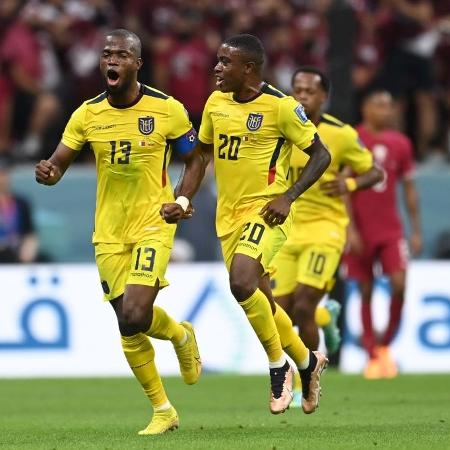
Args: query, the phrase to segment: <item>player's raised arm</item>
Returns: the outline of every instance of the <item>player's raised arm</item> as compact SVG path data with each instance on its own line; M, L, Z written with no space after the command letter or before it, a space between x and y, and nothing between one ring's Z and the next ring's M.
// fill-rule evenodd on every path
M41 160L35 167L35 176L38 183L46 185L54 185L60 180L69 166L76 157L78 152L71 149L61 142L60 142L52 156L47 160Z

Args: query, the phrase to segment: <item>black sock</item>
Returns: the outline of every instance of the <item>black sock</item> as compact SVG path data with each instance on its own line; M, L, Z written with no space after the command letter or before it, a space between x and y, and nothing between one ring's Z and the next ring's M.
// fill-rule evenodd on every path
M270 368L271 385L271 389L275 399L281 397L284 381L285 383L285 376L290 367L289 363L287 362L280 368Z
M309 364L307 368L302 370L299 370L300 377L302 382L302 394L304 398L307 398L309 394L309 387L311 376L311 374L314 370L317 364L317 358L314 353L310 350L310 360Z

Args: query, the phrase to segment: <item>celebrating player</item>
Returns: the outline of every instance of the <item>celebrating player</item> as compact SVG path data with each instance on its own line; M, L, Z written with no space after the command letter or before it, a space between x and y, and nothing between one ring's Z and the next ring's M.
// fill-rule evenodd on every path
M283 352L283 347L299 368L303 382L303 409L305 413L314 412L318 405L320 389L320 376L327 363L325 356L318 352L310 352L292 329L292 323L286 313L273 303L268 274L268 267L273 257L285 241L290 229L294 212L290 205L318 179L330 162L329 154L320 141L315 126L307 119L302 106L291 97L286 96L263 81L262 72L265 54L261 42L253 35L237 35L226 40L218 50L218 62L214 69L218 88L209 98L204 109L199 136L200 148L187 163L185 174L175 190L187 204L197 189L209 160L214 158L218 197L216 226L229 276L232 293L241 306L265 350L269 360L271 383L270 409L273 414L284 412L292 401L292 370ZM292 144L310 155L310 159L299 179L289 188L286 181ZM178 203L164 205L160 213L169 221L179 220L184 212Z
M314 185L297 200L295 221L291 232L286 242L273 261L273 266L277 269L273 278L273 292L277 301L291 316L299 327L302 339L309 348L317 349L319 344L318 328L315 320L316 308L324 293L331 289L334 275L342 253L346 238L346 229L348 218L342 194L370 187L382 179L382 172L373 165L371 153L362 145L355 130L350 126L327 114L322 114L323 107L328 97L330 86L329 80L321 71L311 67L297 69L292 78L292 87L295 98L303 105L308 116L317 126L320 137L331 153L331 163L319 182ZM291 156L289 178L293 183L302 172L309 157L300 152L293 151ZM341 178L339 173L343 166L348 166L360 175L354 178ZM329 316L319 321L322 327L332 323L331 317L326 308L317 315ZM332 351L337 348L336 333L330 333L328 341ZM333 304L327 308L336 311Z
M202 370L192 325L186 322L178 324L161 308L153 305L159 290L168 285L165 275L176 226L167 224L159 215L160 203L173 201L172 189L166 173L172 147L182 157L195 147L197 138L182 105L174 99L159 91L138 83L137 74L142 65L140 39L133 33L119 28L107 34L100 60L100 70L106 82L106 92L91 100L86 101L74 112L65 129L62 140L49 160L41 160L36 167L36 181L46 185L54 185L59 181L84 144L88 143L95 153L98 180L97 188L95 227L93 239L97 264L105 299L112 305L117 317L124 354L135 376L142 386L154 409L152 421L139 435L150 435L163 433L178 426L178 415L166 395L154 361L155 353L148 336L173 342L178 357L183 378L187 384L195 384Z
M317 306L325 293L331 289L334 283L334 275L340 260L346 238L346 229L348 218L342 195L352 191L366 188L373 185L383 177L381 171L373 165L371 153L360 143L356 131L350 126L327 114L321 114L329 93L330 83L327 77L318 69L311 67L302 67L293 74L292 83L293 95L303 105L310 120L317 126L320 137L331 153L331 163L319 181L297 199L295 220L289 237L272 262L276 270L272 278L275 299L288 313L299 328L301 338L309 348L317 349L319 344L318 324L324 328L327 347L329 352L337 351L340 337L336 324L336 319L341 306L334 300L328 300L324 307ZM308 155L293 150L290 162L289 181L294 182L303 171L308 161ZM339 173L343 166L348 166L359 175L354 178L342 178Z
M403 134L391 128L393 110L392 97L387 91L372 91L364 100L362 110L363 122L357 129L361 138L371 151L376 162L383 168L385 175L384 180L369 190L352 194L351 199L353 218L349 236L351 252L346 258L349 278L357 279L361 293L362 303L363 344L369 356L369 360L364 372L366 378L394 377L397 373L397 367L391 356L389 347L399 326L404 296L408 249L403 234L401 223L397 209L396 194L397 183L402 181L404 190L405 200L411 226L410 245L413 254L417 254L421 251L422 241L419 214L418 199L413 178L414 167L411 141ZM390 278L391 296L389 322L380 342L376 341L373 329L371 310L371 297L373 286L373 268L376 261L381 262L383 272Z

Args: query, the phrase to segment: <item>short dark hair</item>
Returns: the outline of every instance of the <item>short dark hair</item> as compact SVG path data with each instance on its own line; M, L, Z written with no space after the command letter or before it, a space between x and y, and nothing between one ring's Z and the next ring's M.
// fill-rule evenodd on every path
M327 94L329 93L331 88L331 84L329 79L325 74L324 72L317 68L313 66L306 66L306 65L300 67L296 69L292 76L291 81L291 86L293 86L295 78L299 73L308 73L318 75L320 78L320 84L322 88Z
M133 32L125 29L115 29L110 31L106 33L106 36L111 36L118 37L130 40L132 41L132 49L136 55L136 56L140 58L141 56L142 50L142 46L140 38Z
M259 69L263 67L265 60L265 51L262 43L260 39L253 35L249 34L239 34L226 39L223 44L242 50L246 54L248 55L250 61L255 63L255 66Z
M375 85L376 86L372 86L363 92L362 97L362 103L364 103L370 100L377 95L383 94L387 94L392 97L392 93L388 90L382 87Z

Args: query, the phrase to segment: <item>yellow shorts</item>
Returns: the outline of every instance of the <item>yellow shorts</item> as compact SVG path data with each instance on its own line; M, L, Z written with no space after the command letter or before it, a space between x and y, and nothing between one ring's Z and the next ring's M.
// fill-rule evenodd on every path
M159 281L159 287L164 287L169 284L165 277L165 273L170 259L171 247L162 241L153 238L143 240L133 244L107 243L100 243L94 244L96 261L104 294L104 300L109 301L118 297L124 293L126 284L134 284L150 286L155 286Z
M275 273L271 277L272 285L272 289L274 296L280 296L289 294L295 291L297 283L299 283L320 289L331 290L334 284L334 275L339 264L342 251L334 247L323 244L307 244L297 247L297 251L293 252L286 246L281 249L273 260L272 264Z
M260 215L256 215L250 216L248 221L234 231L220 238L221 246L224 259L226 266L229 272L234 253L243 254L260 261L264 271L268 273L271 261L284 243L292 222L292 214L290 214L284 224L272 227L268 226Z

